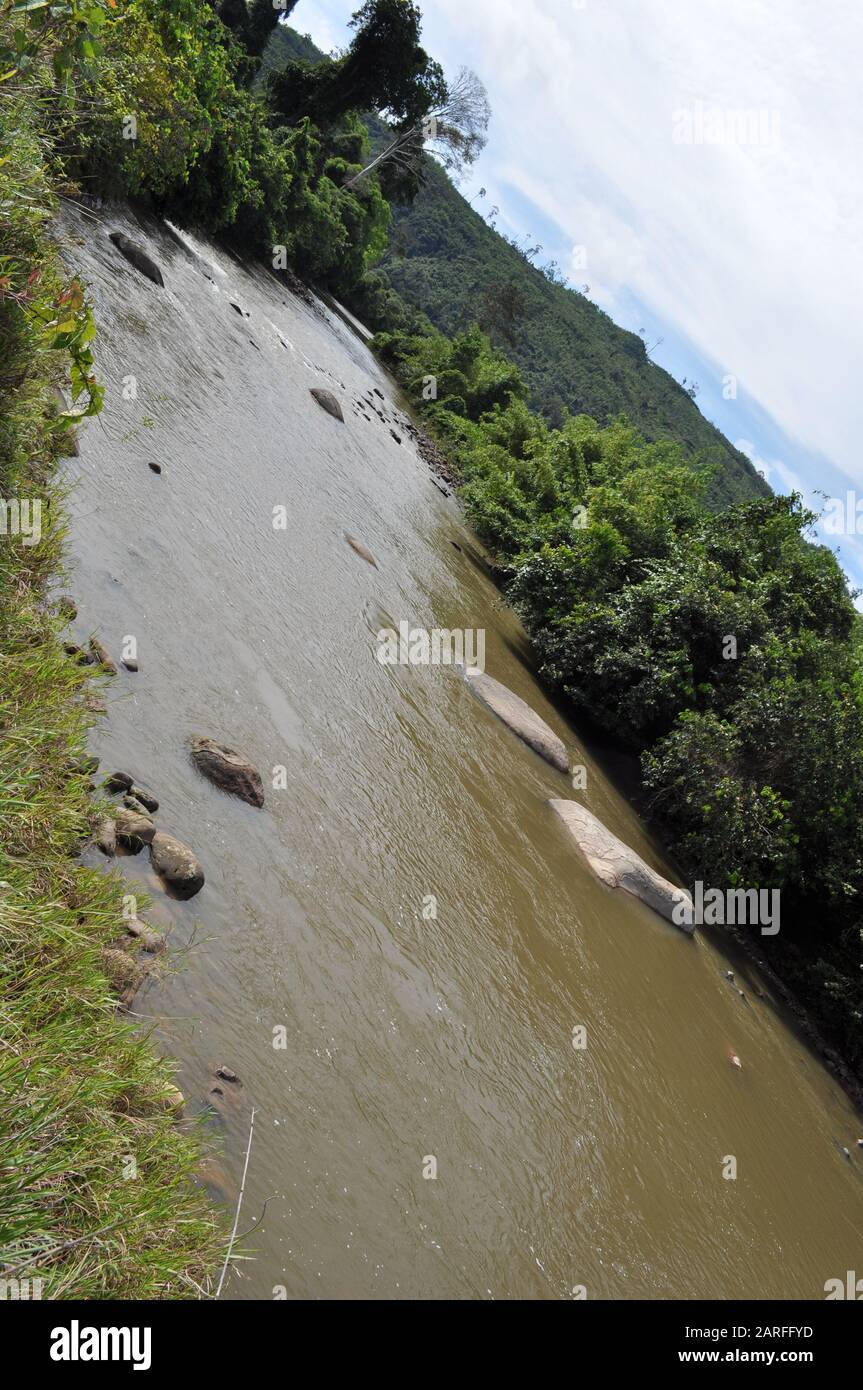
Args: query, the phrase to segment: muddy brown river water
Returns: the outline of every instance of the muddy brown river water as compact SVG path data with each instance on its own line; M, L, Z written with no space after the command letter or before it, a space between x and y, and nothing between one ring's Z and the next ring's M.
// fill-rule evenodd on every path
M535 682L523 633L479 563L455 501L443 498L398 422L393 386L359 338L326 308L317 311L215 248L121 212L99 223L70 210L61 226L66 258L90 284L99 322L98 367L107 389L105 414L82 430L80 457L68 461L77 639L96 631L115 658L133 635L141 670L117 675L92 744L105 770L126 769L161 800L156 820L195 849L207 870L204 890L187 904L166 897L143 855L119 860L120 871L154 893L148 920L168 931L175 972L145 984L133 1007L179 1064L178 1084L222 1150L208 1177L229 1205L236 1201L253 1106L257 1112L240 1231L265 1214L223 1291L223 1298L572 1298L581 1287L589 1298L823 1298L825 1281L863 1267L863 1121L770 999L714 932L688 938L637 901L603 888L576 857L547 799L574 796L664 873L673 871L580 736ZM402 621L428 628L485 630L485 668L541 713L588 772L583 792L507 732L450 667L381 665L375 634ZM258 811L203 781L188 758L187 739L201 733L240 749L263 771L268 803ZM140 276L107 239L123 229L163 266L164 290ZM217 1065L229 1065L243 1080L207 1109ZM330 388L345 404L344 425L321 411L309 388ZM377 388L386 420L356 414L351 403ZM346 530L373 551L376 570L344 541Z

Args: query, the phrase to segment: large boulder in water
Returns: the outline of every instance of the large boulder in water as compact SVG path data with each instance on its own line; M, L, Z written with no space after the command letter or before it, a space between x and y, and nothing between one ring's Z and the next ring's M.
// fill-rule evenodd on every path
M695 931L690 896L651 869L641 857L612 833L585 806L571 800L553 799L548 803L563 822L589 866L607 886L622 889L639 898L687 933ZM690 921L679 921L683 902L688 902Z
M147 253L123 233L117 231L110 233L110 239L120 252L138 271L160 287L164 287L164 282L161 271L157 265Z
M326 389L314 388L310 388L310 393L322 408L339 421L344 422L344 417L341 405L333 393Z
M151 862L160 876L178 898L185 899L191 898L200 891L205 881L204 871L194 854L186 845L163 831L157 831L154 835L150 846Z
M257 769L240 754L234 750L219 744L209 738L193 738L191 745L191 755L199 771L223 790L236 796L253 806L261 808L264 804L264 793L262 779Z
M569 760L564 743L530 706L506 687L476 667L469 667L465 672L465 679L478 696L507 726L539 754L554 766L565 773L569 771Z

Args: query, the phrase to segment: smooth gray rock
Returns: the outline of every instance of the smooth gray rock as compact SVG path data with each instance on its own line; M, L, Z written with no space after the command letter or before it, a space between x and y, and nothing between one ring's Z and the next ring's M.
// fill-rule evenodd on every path
M318 388L310 388L310 393L320 406L332 416L342 422L344 422L344 417L341 405L336 397L329 390Z
M674 912L680 917L682 900L688 901L692 918L690 896L650 868L641 857L612 833L584 806L572 800L553 799L548 803L563 822L591 869L609 887L622 889L639 898L688 934L694 933L694 923L676 920Z
M262 779L256 768L234 750L219 744L209 738L195 737L191 743L191 755L200 772L220 788L259 808L264 805L264 795Z
M515 733L541 756L565 774L569 769L569 759L564 743L529 705L505 686L475 667L469 667L465 672L465 679L482 701Z
M199 892L205 881L204 871L193 852L180 841L162 831L154 833L150 847L151 861L158 874L179 898L188 899Z
M164 281L160 269L148 254L128 237L124 233L115 231L110 234L110 239L125 258L144 276L160 287L164 287Z

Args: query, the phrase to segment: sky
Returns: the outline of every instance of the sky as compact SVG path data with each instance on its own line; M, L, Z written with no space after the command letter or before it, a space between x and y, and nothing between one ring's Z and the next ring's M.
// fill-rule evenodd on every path
M828 498L851 499L842 533L817 532L839 555L853 586L863 588L863 456L860 449L863 358L863 103L863 4L858 0L422 0L424 45L451 76L463 65L475 69L488 91L493 114L487 147L459 186L481 213L499 206L498 228L544 246L540 260L556 259L569 278L624 327L645 331L652 357L680 380L699 382L698 405L783 493L795 489L820 513ZM289 22L326 51L347 46L355 0L300 0Z

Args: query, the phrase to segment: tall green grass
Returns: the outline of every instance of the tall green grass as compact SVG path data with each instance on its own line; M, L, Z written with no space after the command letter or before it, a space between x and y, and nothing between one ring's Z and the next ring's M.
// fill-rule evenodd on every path
M122 897L128 886L119 874L85 868L75 861L98 816L86 767L86 740L93 721L93 678L62 651L63 620L52 607L48 590L63 576L63 499L54 466L63 441L52 390L66 371L63 355L48 348L33 311L54 298L61 283L49 234L53 203L47 151L27 97L0 91L0 497L41 500L42 540L26 547L18 536L0 535L0 1280L40 1280L42 1298L171 1298L207 1296L225 1244L223 1225L191 1178L201 1159L200 1137L179 1121L172 1106L172 1069L122 1013L104 970L103 950L123 938Z

